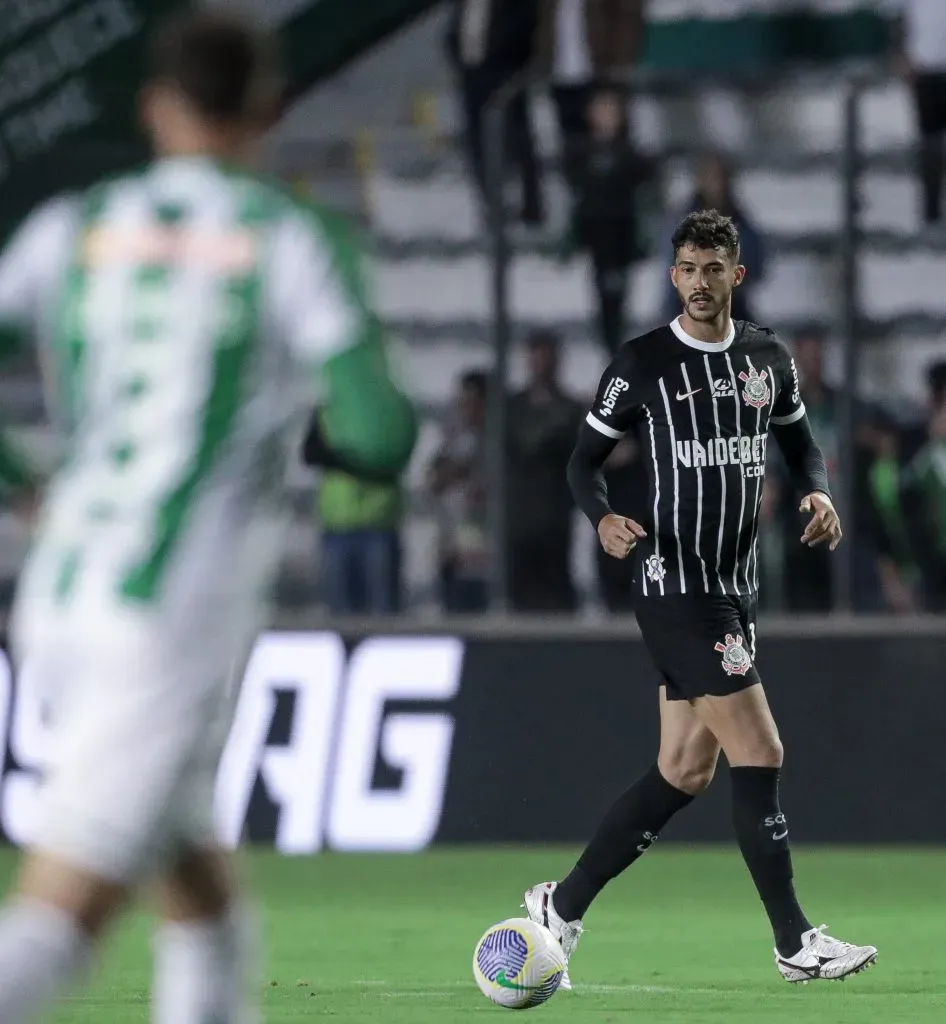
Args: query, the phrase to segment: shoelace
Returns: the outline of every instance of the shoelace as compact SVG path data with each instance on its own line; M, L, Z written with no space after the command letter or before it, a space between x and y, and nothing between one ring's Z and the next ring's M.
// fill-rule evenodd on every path
M834 938L824 933L829 925L823 924L814 930L816 935L809 944L808 948L815 952L820 948L827 954L830 950L831 955L839 956L855 948L852 944Z

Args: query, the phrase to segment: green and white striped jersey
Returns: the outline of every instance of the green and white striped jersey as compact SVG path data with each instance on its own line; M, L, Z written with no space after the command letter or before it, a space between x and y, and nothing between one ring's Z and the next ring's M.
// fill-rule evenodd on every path
M245 543L252 525L278 506L296 414L313 405L321 367L357 342L356 318L318 221L308 208L277 188L202 159L171 159L96 187L81 197L57 200L33 214L0 258L0 318L37 338L51 411L69 438L69 456L51 486L32 562L33 583L65 597L88 584L98 595L144 603L160 600L167 575L179 572L182 559L201 563L200 571L226 575L228 561Z

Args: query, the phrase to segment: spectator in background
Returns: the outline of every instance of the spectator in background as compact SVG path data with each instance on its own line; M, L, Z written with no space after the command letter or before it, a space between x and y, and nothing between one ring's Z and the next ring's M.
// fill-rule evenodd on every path
M486 107L495 94L527 66L532 57L540 0L454 0L447 36L447 51L457 75L465 121L465 135L471 172L485 207L487 202L487 174L484 123ZM519 89L508 104L506 129L507 161L515 164L522 181L520 219L529 226L540 225L544 218L539 165L531 123L527 92Z
M353 615L364 614L391 615L400 611L402 602L402 562L400 533L403 510L402 486L398 479L372 481L337 470L325 470L316 494L322 534L321 555L321 574L328 610L335 615Z
M733 293L732 318L757 322L752 301L753 291L764 278L766 271L765 248L762 236L736 197L733 184L731 167L720 153L710 152L703 155L698 164L694 193L681 208L674 210L661 236L669 239L679 222L689 213L703 209L715 209L733 219L739 232L740 242L740 261L747 269L745 280ZM680 314L680 298L666 274L664 316L670 321ZM667 266L673 263L672 253L667 253Z
M860 612L878 612L893 606L903 609L908 601L908 588L898 563L902 554L896 532L891 533L889 494L885 487L884 473L889 472L890 426L879 412L858 401L855 411L854 463L850 466L839 464L839 405L837 389L827 383L824 374L824 339L818 334L806 334L795 340L794 355L799 374L802 397L813 432L822 449L829 475L837 488L849 473L853 488L853 506L848 515L845 542L853 548L853 608ZM777 454L773 453L775 464L764 494L764 512L771 509L781 525L782 547L780 562L785 606L794 613L822 613L834 608L834 577L828 551L799 544L804 521L798 511L796 497Z
M598 301L600 337L608 354L612 357L624 340L624 314L631 265L646 255L640 211L648 202L648 193L654 184L656 175L653 163L635 150L629 136L626 95L618 89L602 89L593 96L589 105L590 138L578 144L566 139L565 158L566 172L575 189L571 241L590 256Z
M903 475L902 501L907 533L912 542L914 559L920 568L922 598L925 609L935 612L946 612L946 362L936 362L928 370L929 405L926 441L907 466Z
M903 478L900 455L900 432L890 419L877 411L862 428L860 450L867 452L869 463L866 474L867 494L856 498L865 502L876 556L877 577L879 584L879 601L876 609L906 614L917 610L919 575L903 504ZM864 593L870 585L869 581L857 579L856 591Z
M918 172L922 193L922 220L927 227L941 224L944 168L943 137L946 132L946 5L940 0L898 0L902 10L897 23L895 37L896 49L895 58L899 69L913 93L920 143L918 157Z
M321 574L328 609L334 614L393 614L401 608L401 549L400 532L402 508L401 475L406 471L417 439L418 423L413 404L396 383L389 365L384 328L376 312L363 239L348 216L314 201L310 206L325 237L331 241L335 267L346 298L354 335L352 348L372 371L355 389L351 385L351 375L325 372L321 405L312 414L301 451L304 464L322 471L316 499L322 527ZM371 409L374 422L384 426L372 444L373 464L371 469L352 460L349 452L370 450L363 437L366 405Z
M600 87L622 81L637 60L642 46L646 0L541 0L536 51L538 68L552 80L552 99L556 105L562 142L579 149L589 142L591 131L591 101Z
M785 477L781 461L776 457L776 472L771 480L770 492L778 506L784 544L782 562L784 597L788 609L795 612L810 613L830 611L833 606L832 570L827 547L809 548L799 543L801 521L793 488ZM812 334L799 337L795 342L794 355L800 379L802 397L814 435L822 449L829 478L835 482L838 478L837 392L825 382L823 371L823 338Z
M442 606L450 613L472 613L486 611L489 603L489 579L491 560L488 536L486 486L485 418L488 375L482 371L470 371L461 376L456 397L456 408L445 429L441 445L428 470L428 489L437 501L439 528L439 578Z
M510 398L508 414L507 530L510 603L514 610L528 612L575 610L576 600L570 565L573 528L573 502L565 473L583 415L582 405L563 391L559 379L559 339L552 331L534 331L527 343L529 381L525 388Z

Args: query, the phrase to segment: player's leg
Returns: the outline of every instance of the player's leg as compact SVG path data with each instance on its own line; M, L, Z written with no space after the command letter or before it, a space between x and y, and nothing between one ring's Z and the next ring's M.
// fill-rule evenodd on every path
M207 721L203 742L181 778L171 804L169 827L179 840L174 855L159 879L157 893L162 922L156 934L152 1010L154 1024L252 1024L259 1020L257 967L258 931L255 916L239 880L233 856L218 845L214 821L214 798L219 766L231 727L249 653L236 658L235 667L224 674L227 678L215 716ZM257 612L249 610L246 621L255 622ZM254 636L254 628L246 627L245 636ZM247 639L242 648L248 652L252 646Z
M779 801L779 777L784 755L779 733L754 664L754 606L744 602L738 610L734 603L727 614L724 601L720 601L719 641L714 645L723 671L714 675L709 665L705 687L711 691L693 699L692 704L701 722L717 739L729 762L732 788L733 823L739 847L771 923L776 944L776 960L782 975L791 981L843 977L870 964L876 957L876 949L837 942L814 928L801 907L795 893L788 824Z
M719 744L686 701L668 699L666 686L661 686L659 693L660 721L660 747L656 763L613 803L570 874L558 884L554 898L554 909L566 920L580 919L606 884L622 873L651 847L668 821L707 788L713 777L719 752Z
M0 1020L13 1024L32 1019L64 990L81 979L94 944L126 901L134 885L133 856L125 858L123 801L109 787L109 779L127 778L128 767L112 757L120 753L108 740L123 719L124 707L104 698L99 683L104 665L91 665L72 645L56 643L61 627L58 619L49 621L45 645L25 650L24 663L37 693L57 692L51 738L51 766L38 797L35 832L23 856L15 882L0 913ZM127 668L120 678L128 689Z
M157 888L162 921L156 937L152 1019L156 1024L202 1024L208 1020L224 1024L251 1024L259 1020L257 979L255 972L258 945L254 915L241 894L230 854L210 845L184 847Z
M108 923L127 898L129 888L65 858L32 848L24 856L16 883L0 912L0 1019L6 1024L21 1024L35 1019L66 989L81 981L91 958L92 947Z
M567 956L571 955L581 934L581 919L593 901L610 880L624 872L651 847L668 821L708 786L712 779L719 753L719 745L685 700L668 699L667 686L661 686L659 699L660 715L660 747L657 762L623 794L615 802L604 817L594 836L569 874L560 883L546 882L532 888L525 895L525 905L531 918L549 927L562 944Z

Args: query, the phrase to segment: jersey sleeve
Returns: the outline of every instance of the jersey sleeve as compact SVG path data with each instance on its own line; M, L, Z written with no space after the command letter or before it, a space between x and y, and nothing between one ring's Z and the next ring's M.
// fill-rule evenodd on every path
M800 420L805 414L806 410L800 394L799 380L795 361L783 344L779 341L780 355L778 366L778 390L774 404L770 421L774 426L783 426L792 424Z
M593 404L585 419L587 425L606 437L616 440L620 440L643 413L639 395L640 383L630 354L625 350L617 355L601 377Z
M356 344L358 332L358 310L344 287L330 247L320 233L314 219L301 214L284 219L276 230L270 267L270 283L275 323L296 362L315 373L332 357Z
M284 250L274 262L282 328L296 361L321 385L321 421L327 441L348 464L361 466L366 473L393 473L406 466L418 437L415 408L392 380L380 322L373 306L362 247L347 221L330 211L315 210L299 215L296 230L283 240ZM279 282L281 270L285 271L292 287Z
M59 199L45 205L32 214L18 230L0 255L0 355L18 348L36 335L40 322L54 297L59 286L65 263L70 254L78 222L78 206L70 199Z

